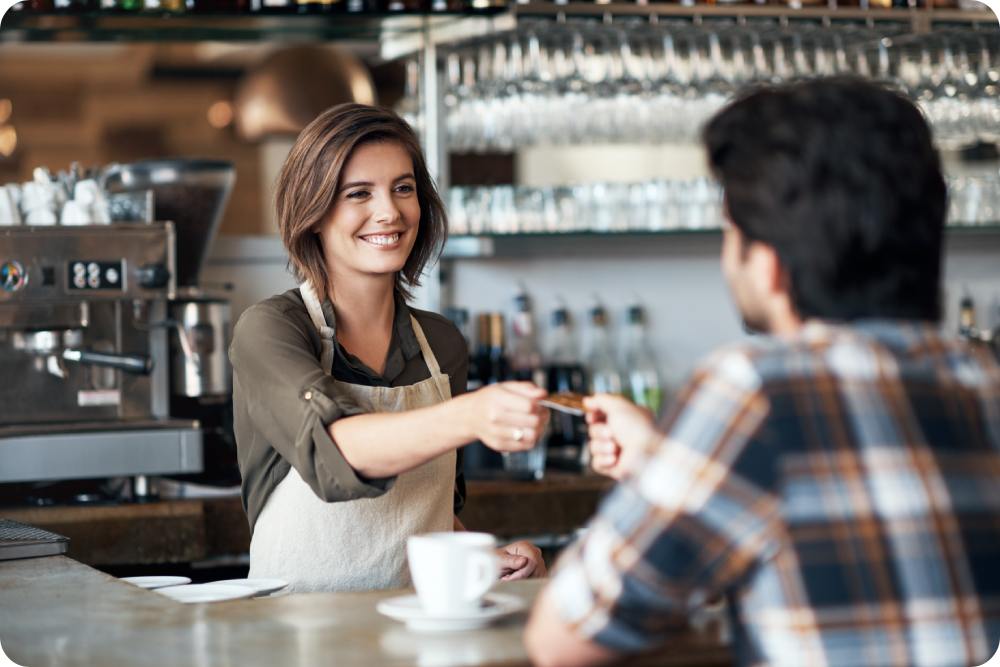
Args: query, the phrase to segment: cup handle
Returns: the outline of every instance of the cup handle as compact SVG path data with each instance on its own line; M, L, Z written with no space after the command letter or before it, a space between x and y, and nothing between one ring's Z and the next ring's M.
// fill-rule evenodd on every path
M468 561L466 577L465 597L466 601L473 601L483 596L493 586L498 569L496 557L493 553L472 552Z

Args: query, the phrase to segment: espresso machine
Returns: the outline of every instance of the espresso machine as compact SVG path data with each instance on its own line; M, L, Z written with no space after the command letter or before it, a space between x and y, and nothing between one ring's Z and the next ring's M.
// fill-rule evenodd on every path
M177 290L174 223L163 223L72 226L16 226L0 228L0 483L133 476L135 495L142 496L147 475L195 473L202 469L202 438L199 421L170 416L170 365L168 338L168 307Z

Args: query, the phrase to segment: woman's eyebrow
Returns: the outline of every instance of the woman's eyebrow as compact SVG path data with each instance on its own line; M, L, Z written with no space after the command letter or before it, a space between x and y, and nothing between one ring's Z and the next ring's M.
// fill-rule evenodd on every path
M375 184L371 182L351 182L342 185L340 188L341 191L356 187L371 187ZM415 176L411 173L407 173L396 177L393 181L393 183L409 179L415 180Z
M356 187L365 186L370 187L374 184L370 182L353 182L347 183L341 186L340 190L344 190Z

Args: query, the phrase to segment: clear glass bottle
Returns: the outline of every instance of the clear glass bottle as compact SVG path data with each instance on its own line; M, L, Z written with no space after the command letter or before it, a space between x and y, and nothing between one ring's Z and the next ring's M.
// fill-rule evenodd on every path
M397 103L394 110L403 120L407 122L419 137L422 133L422 123L423 119L420 106L420 76L421 72L419 63L415 58L407 61L405 68L406 76L404 94ZM349 4L353 0L348 0Z
M512 332L511 349L509 357L510 373L511 379L532 382L541 387L547 387L547 377L542 365L542 359L532 316L530 298L522 289L515 297L515 310L512 322Z
M647 408L658 414L664 400L664 387L658 371L655 357L648 342L645 322L646 318L644 309L639 305L634 303L627 309L628 327L624 369L625 381L625 395L637 404Z
M589 312L591 328L591 349L588 359L588 367L591 393L596 394L600 393L617 394L622 394L622 380L615 359L609 328L609 321L607 313L603 306L596 303Z
M547 377L543 365L532 315L530 298L522 287L515 297L515 310L512 321L512 335L508 362L510 380L529 381L541 387L546 387ZM546 463L548 443L548 429L538 437L534 447L530 451L503 453L504 470L517 476L538 479L543 477Z

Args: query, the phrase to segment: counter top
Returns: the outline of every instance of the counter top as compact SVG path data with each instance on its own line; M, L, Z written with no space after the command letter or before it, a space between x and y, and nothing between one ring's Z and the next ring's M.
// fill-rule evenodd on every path
M162 667L223 665L256 666L355 665L369 667L413 665L443 667L474 665L529 665L521 640L526 613L517 614L494 626L482 630L444 634L416 634L376 612L375 606L380 599L413 592L404 590L298 595L205 604L182 604L110 577L64 556L0 562L0 642L9 658L19 665L39 666ZM711 633L690 631L677 638L667 649L625 662L630 665L729 666L728 652ZM542 581L500 582L495 590L533 601Z
M152 503L99 506L28 507L0 508L0 516L70 537L68 557L90 565L150 564L191 562L220 555L244 553L249 550L251 532L239 497L209 499L167 500ZM611 479L549 470L541 481L468 481L467 502L459 517L468 529L495 534L501 538L571 533L595 513L601 495L614 484Z

